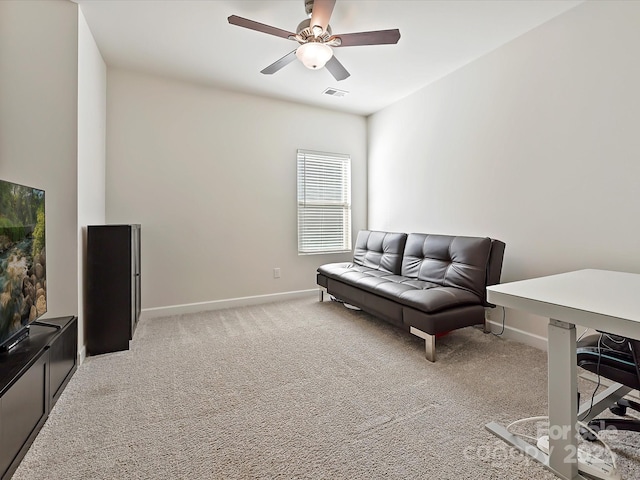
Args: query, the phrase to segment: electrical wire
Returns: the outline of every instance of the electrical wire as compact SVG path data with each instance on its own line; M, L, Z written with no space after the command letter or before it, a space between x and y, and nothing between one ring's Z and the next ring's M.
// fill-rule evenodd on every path
M585 336L587 332L589 332L590 329L588 327L577 339L577 341L579 341Z
M611 459L613 468L617 470L617 466L616 457L609 445L604 441L600 438L599 433L590 427L586 423L579 421L578 424L585 429L595 437L598 442L602 444L609 455Z
M533 421L538 421L543 420L548 422L548 416L533 416L535 417L530 417L517 420L513 422L506 427L506 430L510 433L514 435L536 441L538 440L538 438L527 435L521 433L513 432L510 430L513 426Z
M510 430L513 426L527 422L545 420L548 424L549 418L548 416L535 416L517 420L508 425L506 429L508 432L519 437L537 441L538 437L534 437L522 433L514 432ZM603 445L611 460L613 468L617 469L616 457L609 445L605 441L601 439L599 433L587 425L586 423L579 421L578 424L594 436L597 441Z
M594 404L595 396L597 392L601 385L601 379L600 370L602 354L602 345L603 333L600 333L600 337L599 337L597 346L598 352L598 360L596 368L597 382L595 389L592 393L591 398L589 409L582 416L583 419L587 417L590 413L593 408Z

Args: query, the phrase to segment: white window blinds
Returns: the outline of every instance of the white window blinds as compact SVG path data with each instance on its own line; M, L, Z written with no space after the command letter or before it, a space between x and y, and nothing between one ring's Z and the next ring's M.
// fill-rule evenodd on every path
M298 254L310 254L351 251L351 196L350 157L346 155L302 150L297 151L298 217Z

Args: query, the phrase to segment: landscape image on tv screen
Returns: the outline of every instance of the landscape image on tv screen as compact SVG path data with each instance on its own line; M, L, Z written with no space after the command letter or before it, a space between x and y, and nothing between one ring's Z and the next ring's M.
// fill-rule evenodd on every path
M44 314L47 310L46 291L45 217L45 196L42 190L0 180L0 346L15 336L28 324Z

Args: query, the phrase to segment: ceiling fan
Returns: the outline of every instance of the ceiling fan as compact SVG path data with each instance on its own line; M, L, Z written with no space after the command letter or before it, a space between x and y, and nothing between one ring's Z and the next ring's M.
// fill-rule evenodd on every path
M298 42L300 45L294 50L262 70L262 74L273 74L297 58L309 69L320 69L326 67L335 79L339 81L348 78L350 74L334 55L331 47L339 47L369 45L396 44L401 36L398 29L383 30L333 35L329 22L336 0L304 0L306 13L311 17L302 21L298 26L295 33L244 18L234 15L227 17L230 24L269 34Z

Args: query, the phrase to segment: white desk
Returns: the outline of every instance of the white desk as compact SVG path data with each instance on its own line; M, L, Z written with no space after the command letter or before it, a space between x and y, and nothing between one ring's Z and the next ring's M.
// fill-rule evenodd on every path
M548 335L548 351L549 421L555 432L565 432L555 438L552 434L550 439L551 455L546 455L519 438L508 433L505 428L493 422L485 428L536 459L561 478L569 480L584 478L578 474L575 452L578 433L576 423L578 415L577 392L576 324L640 340L640 274L636 274L599 270L581 270L578 271L487 287L489 302L549 318ZM606 402L625 395L630 389L616 385L596 397L597 408L589 414L591 418L608 406Z

